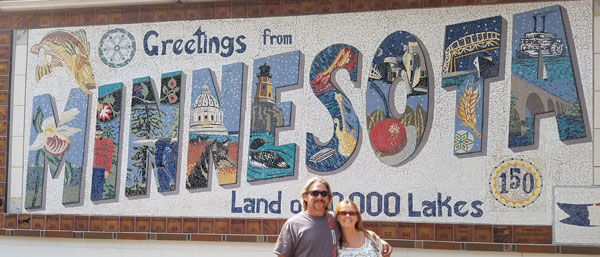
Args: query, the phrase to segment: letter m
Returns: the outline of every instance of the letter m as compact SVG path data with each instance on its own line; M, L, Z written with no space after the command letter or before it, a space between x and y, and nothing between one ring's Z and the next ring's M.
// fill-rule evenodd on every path
M46 173L50 173L53 179L59 178L60 171L64 169L64 178L62 202L64 205L81 203L83 189L82 185L84 180L85 157L88 139L87 133L88 129L88 109L91 99L89 95L77 88L71 90L63 111L58 113L55 98L49 94L37 95L33 99L28 157L27 157L25 204L25 209L43 209L45 205Z

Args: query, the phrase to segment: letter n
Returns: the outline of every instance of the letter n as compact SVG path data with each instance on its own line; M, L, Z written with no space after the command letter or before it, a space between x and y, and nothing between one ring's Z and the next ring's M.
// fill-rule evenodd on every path
M540 114L553 113L557 123L558 133L561 141L584 139L589 131L589 123L586 118L585 107L580 88L581 84L579 74L574 65L575 55L574 46L566 16L566 11L558 5L513 15L513 33L512 70L509 127L509 140L508 144L510 148L531 147L537 147L536 138L539 138L539 124Z
M43 209L45 205L46 172L50 172L53 179L58 178L62 169L64 168L64 181L62 202L64 205L81 203L83 192L83 187L85 163L85 155L87 144L88 108L92 97L77 88L70 91L64 110L59 113L56 106L55 99L49 94L38 95L33 98L32 115L32 121L30 135L29 155L27 161L27 171L25 205L25 209Z
M149 180L148 172L153 171L157 182L157 191L162 192L168 192L177 190L179 160L178 156L180 137L179 129L181 121L181 98L181 91L185 90L184 84L185 76L181 71L161 74L160 98L153 85L153 81L148 77L134 79L133 84L132 95L128 159L126 183L126 196L148 195L147 187Z
M210 166L211 154L213 164L218 171L217 175L219 185L234 184L238 182L239 146L240 131L242 131L241 122L241 110L246 109L243 105L241 96L245 95L247 68L242 62L222 66L222 73L221 86L220 88L211 69L202 69L193 71L192 88L190 105L190 127L186 176L186 189L208 188L210 179Z

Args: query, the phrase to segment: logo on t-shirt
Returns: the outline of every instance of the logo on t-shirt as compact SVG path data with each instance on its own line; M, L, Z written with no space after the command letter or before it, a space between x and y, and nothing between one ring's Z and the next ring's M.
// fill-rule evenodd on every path
M328 219L329 227L331 232L332 238L332 244L335 245L336 245L336 239L335 230L333 229L334 223L333 224L332 219L330 216Z
M332 245L334 246L332 252L332 256L335 257L337 256L337 249L336 244L337 246L336 238L336 234L334 228L333 230L334 224L331 217L329 217L328 220L328 222L332 237Z
M336 241L335 231L333 230L331 230L332 238L332 244L336 245L334 244L336 244L335 240Z

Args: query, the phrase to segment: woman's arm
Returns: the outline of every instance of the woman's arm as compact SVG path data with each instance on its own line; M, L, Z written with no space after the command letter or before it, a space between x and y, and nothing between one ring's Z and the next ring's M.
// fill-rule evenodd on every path
M381 239L382 243L382 250L381 250L383 257L390 257L393 250L393 249L385 240Z
M379 241L380 241L381 245L381 247L379 247L379 243L377 243L377 247L380 248L379 250L381 253L383 257L390 257L393 250L393 248L386 241L382 239L375 233L373 231L367 230L367 234L369 235L369 239L376 242Z

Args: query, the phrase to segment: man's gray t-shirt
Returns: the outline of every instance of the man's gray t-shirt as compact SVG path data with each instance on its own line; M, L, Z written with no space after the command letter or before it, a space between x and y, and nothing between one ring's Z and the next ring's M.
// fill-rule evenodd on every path
M333 257L337 256L337 249L341 233L339 226L332 213L328 212L322 216L312 216L303 211L287 220L282 228L275 246L274 253L288 257Z

